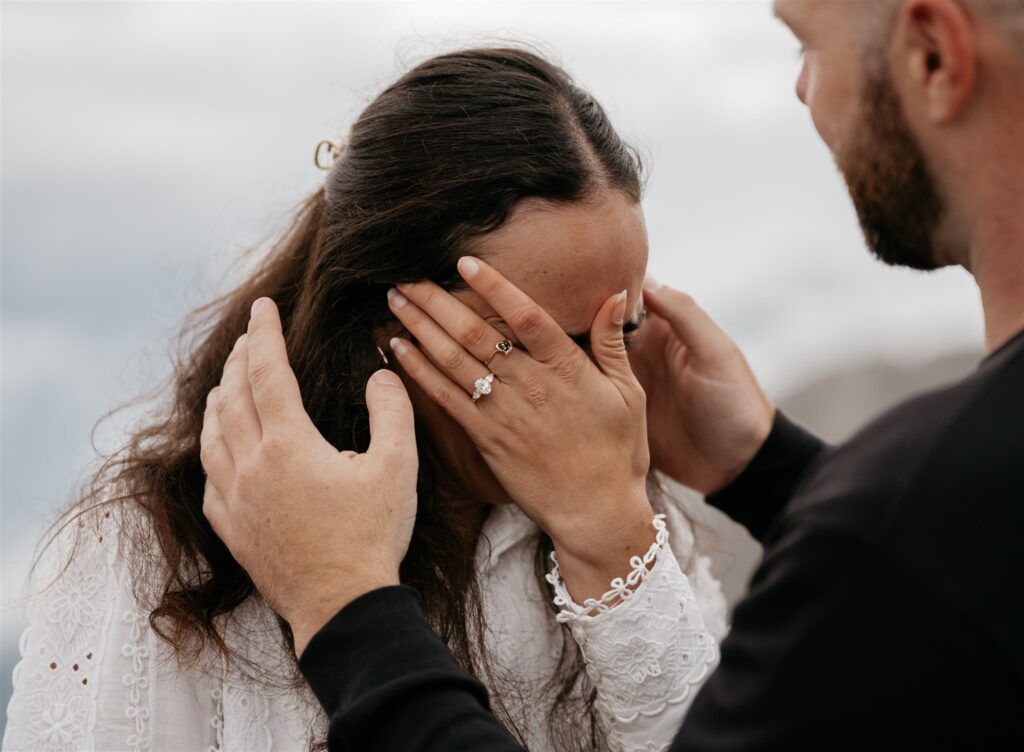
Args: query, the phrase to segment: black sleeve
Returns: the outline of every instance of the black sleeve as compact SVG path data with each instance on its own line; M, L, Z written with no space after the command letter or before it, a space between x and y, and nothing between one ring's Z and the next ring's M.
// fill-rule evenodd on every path
M933 595L928 588L888 560L881 551L843 532L786 523L752 581L749 596L737 605L730 634L722 641L720 664L697 695L671 750L677 752L700 750L731 751L817 749L1024 749L1024 726L1016 724L1017 743L1006 746L1006 719L1020 716L1012 707L1019 697L1018 681L978 624Z
M417 591L404 585L371 590L342 609L314 635L299 659L299 668L330 718L328 745L330 752L372 750L376 752L482 750L501 752L523 749L489 711L488 693L482 684L462 671L445 645L427 625Z
M829 445L786 417L780 410L776 410L771 433L745 470L728 486L714 494L707 496L707 502L747 528L751 535L759 541L763 541L772 524L780 515L810 466Z
M973 621L931 596L930 591L897 568L876 549L846 534L787 522L752 581L750 595L736 607L732 630L721 645L721 662L693 702L671 752L797 749L949 748L978 749L1024 748L1024 725L1005 721L1019 716L1019 680ZM487 693L480 683L464 674L425 622L415 591L401 585L373 591L341 610L312 639L298 664L331 719L328 749L385 752L503 752L522 749L488 711Z

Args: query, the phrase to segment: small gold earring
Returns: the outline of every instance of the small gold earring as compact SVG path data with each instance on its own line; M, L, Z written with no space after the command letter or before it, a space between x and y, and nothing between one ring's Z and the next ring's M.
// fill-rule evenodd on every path
M388 359L384 352L378 344L377 350L380 355L384 365L387 366L389 363Z

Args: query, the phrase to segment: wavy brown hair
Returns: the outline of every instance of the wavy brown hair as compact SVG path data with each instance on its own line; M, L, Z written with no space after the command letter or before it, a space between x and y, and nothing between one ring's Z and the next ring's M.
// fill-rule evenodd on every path
M251 302L262 295L274 299L279 308L291 364L300 385L305 408L318 429L336 448L365 451L370 441L364 384L380 363L373 332L394 321L384 294L394 284L429 279L450 290L464 288L455 265L472 239L501 226L519 201L530 196L565 203L582 201L598 189L617 189L639 202L642 188L641 162L635 150L616 133L600 104L557 66L524 48L469 49L436 56L416 66L376 97L353 123L343 154L331 165L323 186L298 205L287 228L240 286L190 312L181 332L171 380L157 391L168 399L95 474L71 511L117 503L141 511L148 525L121 529L135 581L154 589L149 624L186 663L210 647L231 658L218 621L255 594L252 582L210 527L202 512L205 477L200 461L200 436L207 393L220 382L223 365L237 337L246 330ZM420 430L419 509L411 546L401 568L401 580L419 589L430 622L468 672L496 680L479 640L484 628L473 568L473 547L459 533L459 521L445 502L452 493L429 437ZM550 681L550 732L561 748L601 745L592 711L593 695L574 640L564 631L562 660ZM541 589L551 541L541 534L537 542L538 582ZM570 713L567 700L577 693L585 698L585 717ZM496 711L516 734L516 724L497 697ZM293 647L287 623L279 619L283 643Z

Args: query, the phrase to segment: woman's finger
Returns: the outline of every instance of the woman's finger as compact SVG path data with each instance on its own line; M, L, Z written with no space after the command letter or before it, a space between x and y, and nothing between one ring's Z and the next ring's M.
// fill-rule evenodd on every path
M590 332L591 349L598 365L606 376L613 381L620 393L631 401L636 391L636 380L625 349L623 326L627 301L627 290L608 299L598 312L592 324Z
M219 395L220 387L216 387L208 394L206 408L203 415L203 424L200 436L200 459L207 476L207 480L226 492L233 487L235 474L235 465L229 449L223 438L215 405Z
M465 256L458 261L458 269L463 278L504 320L515 334L517 339L536 360L547 363L567 360L577 346L546 311L491 266L475 257Z
M415 381L427 395L461 425L469 431L475 430L481 417L469 393L441 372L416 346L406 339L395 337L390 342L390 346L406 374Z
M497 344L505 340L503 335L474 311L431 280L413 283L399 284L398 289L421 310L440 325L450 336L479 361L484 361L495 352Z
M389 307L410 333L415 337L425 354L453 381L463 387L464 391L472 391L476 380L486 375L488 371L478 359L457 342L433 319L395 288L388 291Z
M235 345L224 366L217 403L217 410L221 433L231 451L232 457L242 457L254 451L262 436L261 424L254 402L248 376L248 359L247 334L242 334L236 341Z

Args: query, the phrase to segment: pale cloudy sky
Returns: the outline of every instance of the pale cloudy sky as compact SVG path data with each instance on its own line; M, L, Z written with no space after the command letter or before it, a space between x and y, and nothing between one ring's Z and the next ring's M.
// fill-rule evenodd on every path
M981 348L981 323L976 287L960 269L928 275L885 268L866 253L843 184L793 90L798 69L797 44L771 14L768 1L528 3L4 3L2 10L2 170L2 490L0 552L3 597L18 594L40 527L91 465L90 431L104 412L152 387L167 372L170 343L183 314L232 282L230 263L241 248L277 228L284 211L323 180L311 159L316 141L337 136L375 93L411 64L433 53L459 46L514 40L531 42L559 60L607 106L617 126L646 150L652 170L646 201L653 275L693 293L738 340L771 393L777 397L828 372L872 358L924 360L946 352ZM4 712L13 645L23 620L9 601L0 613ZM123 417L95 435L101 448L109 448Z

